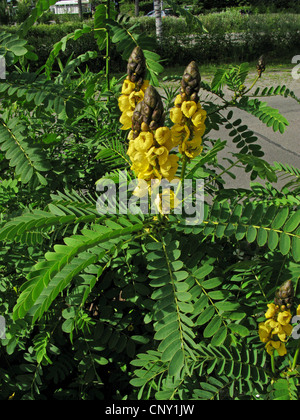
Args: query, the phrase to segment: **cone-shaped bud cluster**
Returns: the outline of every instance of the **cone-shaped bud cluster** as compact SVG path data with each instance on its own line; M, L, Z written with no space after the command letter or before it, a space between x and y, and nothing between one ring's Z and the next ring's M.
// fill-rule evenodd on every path
M124 81L122 88L122 95L118 98L119 107L122 113L120 120L122 124L122 129L125 130L131 129L132 125L132 119L133 113L138 103L140 103L144 98L145 91L149 84L150 81L144 80L146 67L144 54L140 47L136 47L133 51L129 59L128 66L128 73L127 77Z
M284 306L289 309L293 306L294 294L294 290L293 285L291 280L289 280L284 283L276 293L274 303L279 306L285 305Z
M197 103L199 101L199 97L198 95L200 88L201 78L199 70L197 65L195 61L192 61L187 67L184 72L183 77L181 83L181 93L183 100L188 100L193 101Z
M164 126L164 110L162 101L160 96L154 87L149 86L145 93L144 99L137 105L132 117L132 129L129 135L129 147L127 153L131 159L132 165L131 169L136 173L138 179L143 180L148 182L153 179L167 179L170 181L174 179L178 166L178 156L169 153L174 147L172 140L170 128Z
M265 348L270 355L273 355L274 351L276 350L280 357L287 354L286 343L287 339L292 333L293 328L291 324L292 318L291 308L292 308L294 296L294 290L292 282L288 279L280 288L276 293L274 303L268 304L268 309L265 315L266 321L259 324L259 336L261 341L266 344ZM297 309L297 315L300 315L300 304Z
M144 98L137 106L133 114L132 123L133 137L137 137L141 131L151 130L155 130L160 127L164 126L164 110L162 101L160 96L154 87L150 85L147 89L145 93Z
M198 67L193 60L185 69L181 84L181 94L178 95L175 100L175 107L170 110L170 119L174 124L171 130L174 144L179 145L179 151L181 154L189 159L193 159L201 153L203 149L202 144L202 137L206 128L205 123L207 112L200 106L198 93L200 88L200 83L201 79Z
M144 54L142 49L138 46L133 50L128 62L127 69L128 77L131 82L135 83L140 90L142 86L144 81L146 70L146 66Z
M259 59L257 65L257 69L259 76L260 78L263 72L264 72L266 68L266 64L264 56L262 55Z

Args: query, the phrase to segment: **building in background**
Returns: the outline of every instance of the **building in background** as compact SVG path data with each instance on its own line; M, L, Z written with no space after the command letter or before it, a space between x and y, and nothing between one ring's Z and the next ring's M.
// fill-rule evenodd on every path
M79 11L78 0L60 0L62 1L58 1L55 5L51 6L50 5L50 9L53 13L58 14L79 14ZM91 2L88 0L82 0L82 5L83 13L85 14L92 13L92 9Z

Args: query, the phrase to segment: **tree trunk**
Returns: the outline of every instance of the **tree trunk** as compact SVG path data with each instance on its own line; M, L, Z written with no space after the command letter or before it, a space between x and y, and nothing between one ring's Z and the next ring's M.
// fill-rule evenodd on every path
M135 16L138 17L139 15L139 0L135 0Z
M161 0L154 0L155 21L156 23L156 35L158 43L160 43L162 42L163 32L162 24L161 7Z
M83 13L82 4L82 0L78 0L78 4L79 14L80 21L83 21Z

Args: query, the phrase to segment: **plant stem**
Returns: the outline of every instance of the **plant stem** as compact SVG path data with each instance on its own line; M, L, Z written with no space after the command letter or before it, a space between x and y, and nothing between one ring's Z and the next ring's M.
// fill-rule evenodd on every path
M185 154L183 157L183 161L181 175L181 182L182 182L185 176L186 169L187 165L187 157Z
M271 356L271 364L272 372L275 376L276 374L275 359L274 352L273 353Z
M300 350L300 340L299 342L298 347L295 353L293 361L292 367L293 371L296 367L297 363Z
M106 79L107 89L110 90L110 35L108 27L106 30ZM106 3L106 19L110 19L110 0L107 0Z
M249 88L242 94L245 95L252 90L252 89L260 78L259 74L255 79L253 83L250 87L251 88Z
M187 161L188 161L187 157L184 153L183 158L182 168L181 172L180 181L178 184L177 190L176 191L175 195L176 197L178 193L183 182L185 175L187 165Z

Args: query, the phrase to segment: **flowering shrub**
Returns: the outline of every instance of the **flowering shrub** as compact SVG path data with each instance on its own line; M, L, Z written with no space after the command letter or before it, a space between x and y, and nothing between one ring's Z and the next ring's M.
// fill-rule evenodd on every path
M0 305L1 327L0 350L0 399L79 399L116 400L299 399L299 340L298 334L299 294L300 228L299 169L277 162L272 165L263 159L264 154L255 134L242 120L234 117L235 107L256 116L272 130L283 134L288 124L287 119L265 102L266 97L280 95L294 99L297 107L300 100L284 85L255 90L255 84L267 70L263 58L259 59L256 75L252 81L247 63L219 69L209 84L202 82L196 62L187 63L185 73L176 78L177 87L158 89L158 74L162 69L157 56L149 50L149 40L127 32L120 23L106 17L104 4L97 7L95 27L85 26L55 45L44 67L37 73L27 72L25 62L36 57L22 36L47 7L47 0L41 0L17 35L0 34L0 44L7 66L6 79L0 79L0 212ZM106 67L97 74L79 71L78 67L97 54L94 50L70 60L59 74L53 71L55 60L68 41L82 38L86 33L93 33L99 45L106 49ZM115 42L128 61L127 75L119 80L112 78L109 69L109 41ZM228 189L223 178L235 166L243 167L252 181L248 189ZM230 141L237 149L224 165L218 154ZM213 140L209 133L221 127L228 132L227 140ZM276 182L279 175L288 176L287 184L279 191ZM108 197L108 211L98 211ZM142 205L149 192L153 201ZM193 222L191 216L199 207L200 211ZM187 184L190 194L181 195Z

